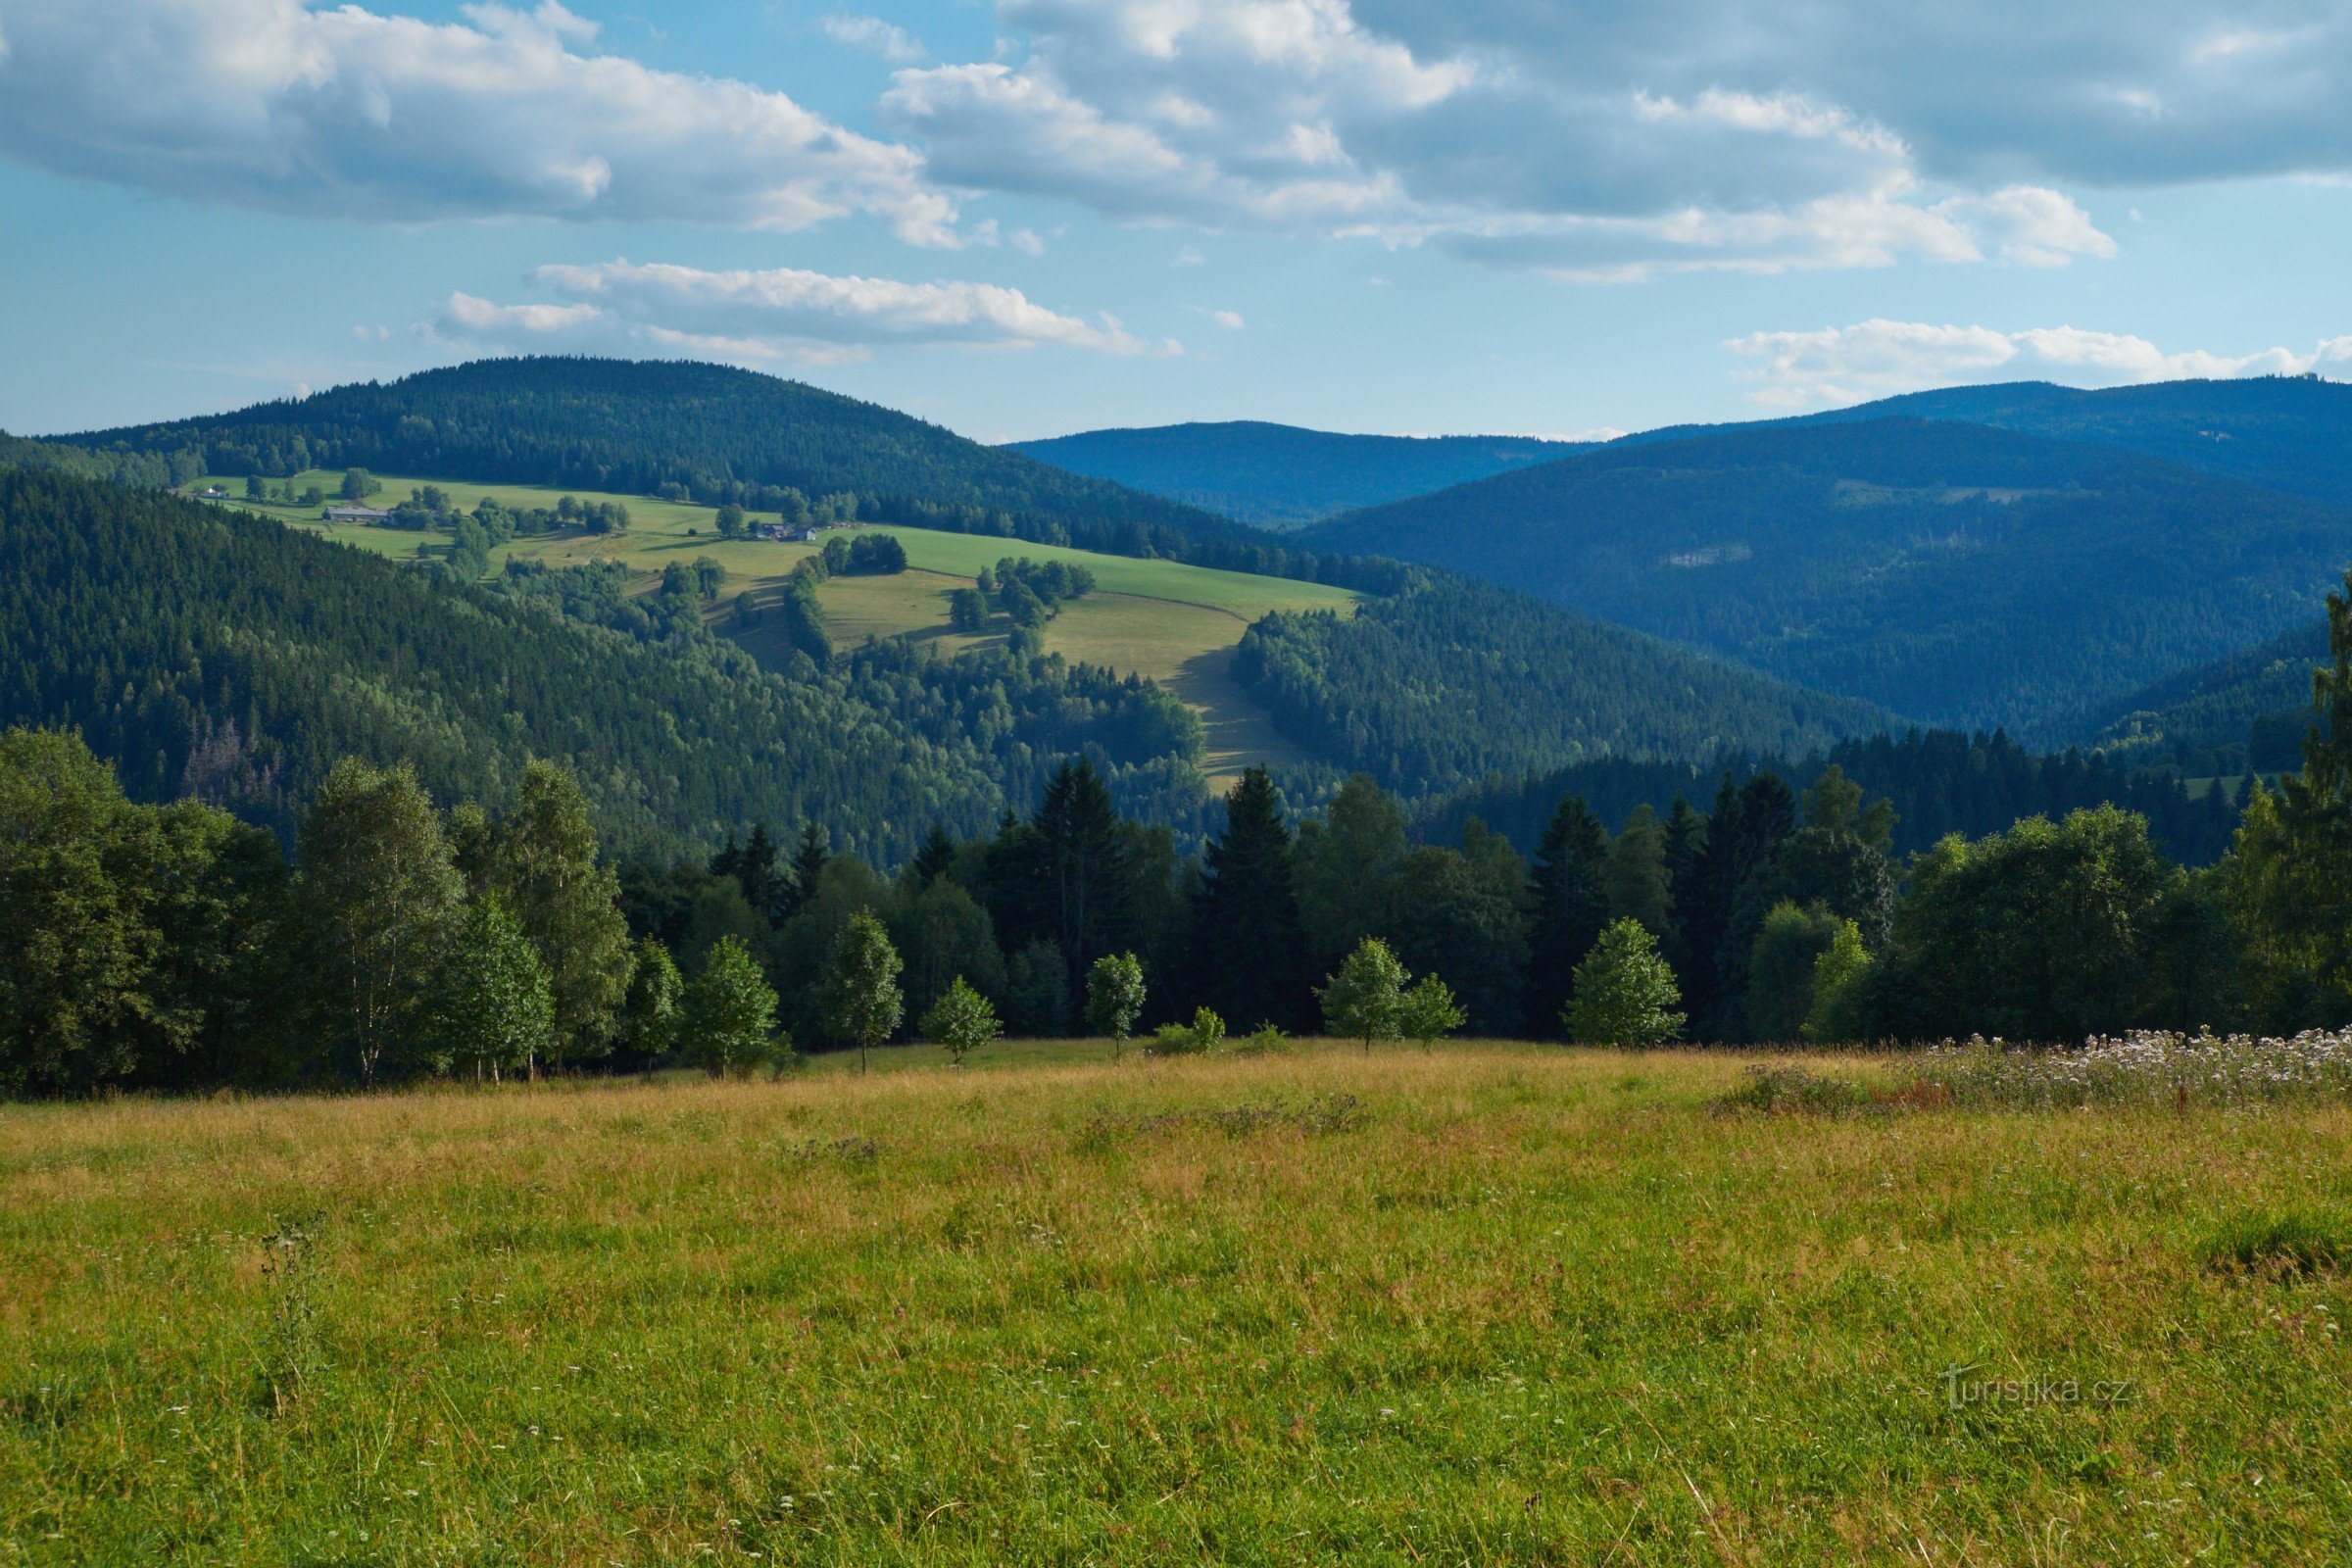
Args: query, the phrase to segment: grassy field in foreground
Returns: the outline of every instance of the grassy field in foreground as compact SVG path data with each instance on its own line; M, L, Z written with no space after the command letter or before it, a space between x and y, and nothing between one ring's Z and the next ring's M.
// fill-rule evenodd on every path
M781 1083L677 1082L245 1102L118 1102L0 1110L0 1561L104 1563L1300 1563L2340 1562L2352 1534L2352 1415L2344 1275L2217 1269L2212 1237L2352 1199L2352 1111L2029 1112L1900 1109L1833 1118L1723 1114L1743 1057L1473 1045L1108 1065L1094 1047L1009 1046L960 1073L910 1051L861 1079L840 1059Z
M1006 555L1084 564L1098 578L1098 594L1066 607L1046 631L1046 647L1068 658L1160 680L1202 715L1207 730L1204 772L1228 780L1251 762L1293 762L1307 760L1231 675L1233 650L1250 622L1275 610L1348 609L1357 596L1330 586L997 538L888 526L906 547L912 571L899 578L835 578L818 589L834 643L849 648L870 637L911 635L951 652L971 644L948 628L948 595ZM494 567L513 554L559 564L615 559L639 572L649 588L666 563L710 554L731 573L720 603L772 586L815 547L768 541L722 541L716 534L713 509L608 493L380 475L386 488L368 504L387 507L424 483L439 483L464 507L486 495L513 509L549 508L565 492L587 502L619 501L631 512L632 527L620 537L576 533L522 540L494 554ZM243 476L210 476L182 488L190 494L216 483L230 491L233 505L395 560L447 545L447 536L362 525L327 525L317 520L316 510L245 501ZM331 495L341 474L316 470L294 478L296 490L315 483ZM763 657L767 644L755 635L746 645Z

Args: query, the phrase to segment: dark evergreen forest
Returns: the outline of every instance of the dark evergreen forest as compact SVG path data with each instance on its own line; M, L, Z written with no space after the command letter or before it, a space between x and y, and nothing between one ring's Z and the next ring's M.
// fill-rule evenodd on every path
M2085 710L2187 665L2235 652L2300 623L2352 555L2352 512L2111 447L2070 444L1981 426L1886 418L1861 423L1752 426L1663 443L1628 443L1316 525L1301 536L1316 548L1397 555L1541 594L1583 613L1721 654L1802 686L1867 700L1916 720L1956 727L2006 727L2032 744L2060 745L2093 738L2067 730Z

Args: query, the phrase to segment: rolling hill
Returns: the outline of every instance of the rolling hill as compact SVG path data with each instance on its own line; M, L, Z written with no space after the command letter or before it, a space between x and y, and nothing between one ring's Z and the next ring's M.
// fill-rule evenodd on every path
M950 624L950 595L1007 555L1084 565L1099 591L1065 606L1045 629L1045 648L1069 660L1158 681L1201 716L1205 747L1201 763L1212 787L1221 787L1250 764L1301 765L1315 759L1277 730L1261 704L1232 678L1233 654L1251 621L1276 610L1349 610L1357 594L1322 583L1228 571L1157 558L1117 556L999 537L895 525L860 525L901 540L911 569L899 575L831 577L816 590L833 646L847 652L873 638L906 637L944 654L1003 648L1004 626L978 637L958 633ZM384 475L380 505L431 484L450 489L463 509L484 498L513 510L552 509L564 493L583 504L623 504L633 520L623 533L598 534L577 530L520 538L490 553L493 572L514 561L555 567L611 563L628 570L634 593L650 592L668 562L710 558L727 569L707 619L772 667L789 667L789 645L762 631L734 632L730 612L739 601L765 606L790 572L819 548L808 543L717 537L714 508L588 490L562 492L539 486L465 484L443 476ZM318 522L316 510L232 499L227 505L396 560L430 562L447 554L447 532ZM215 475L188 481L183 494L219 485L241 497L245 475ZM333 473L315 471L289 476L294 488L332 485Z
M1400 437L1340 434L1259 421L1227 421L1094 431L1013 445L1014 449L1069 471L1109 481L1264 527L1292 528L1336 514L1390 502L1550 461L1587 449L1587 443L1505 436Z
M2080 712L2190 664L2235 652L2306 620L2352 555L2352 513L2119 448L1914 417L1736 427L1678 440L1634 441L1314 525L1300 536L1312 548L1395 555L1527 589L1584 613L1724 655L1801 686L1857 697L1936 725L2010 728L2025 738L2063 745Z
M973 833L1030 800L1056 758L1094 751L1131 807L1199 814L1198 724L1157 689L1049 661L939 660L891 642L821 671L808 662L772 670L702 628L701 604L655 592L620 601L625 581L591 567L524 579L514 593L469 586L243 514L108 482L0 469L0 723L74 726L143 800L200 795L281 830L338 756L411 761L441 798L498 799L531 757L563 760L581 777L607 833L622 847L706 847L760 820L779 828L808 819L881 863L905 857L934 820ZM549 583L565 582L591 613L574 613Z

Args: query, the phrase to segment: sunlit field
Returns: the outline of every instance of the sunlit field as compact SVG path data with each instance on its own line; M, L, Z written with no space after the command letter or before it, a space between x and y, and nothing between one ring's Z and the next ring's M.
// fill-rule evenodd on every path
M871 637L911 636L949 653L1003 637L963 638L949 627L949 595L1005 555L1084 564L1097 577L1098 593L1064 607L1045 631L1045 647L1067 658L1159 680L1202 715L1206 729L1205 773L1226 781L1253 762L1291 763L1305 758L1231 675L1232 653L1250 622L1274 610L1352 610L1357 595L1336 587L998 538L889 526L907 551L911 571L896 577L839 577L818 589L834 645L852 648ZM438 483L465 507L485 495L512 509L551 508L564 493L585 502L618 502L630 510L632 525L626 535L564 534L519 540L493 553L494 569L511 557L542 560L553 565L617 560L653 586L666 563L709 555L727 567L730 577L711 615L720 626L735 596L771 588L816 546L719 538L711 508L600 492L380 475L385 488L368 504L387 507L425 483ZM367 525L324 524L315 509L247 501L242 477L212 476L181 488L192 495L213 484L228 490L232 505L398 561L442 552L447 535ZM296 491L315 484L332 496L341 472L315 470L292 479ZM772 639L754 631L744 642L763 657Z
M1099 1043L995 1045L955 1070L930 1047L826 1058L778 1081L661 1080L324 1098L54 1104L0 1108L0 1562L450 1563L1666 1563L2338 1562L2352 1534L2351 1115L2339 1102L1997 1109L1921 1090L1900 1058L1821 1056L1769 1080L1838 1093L1757 1094L1752 1054L1610 1053L1489 1043L1111 1062Z

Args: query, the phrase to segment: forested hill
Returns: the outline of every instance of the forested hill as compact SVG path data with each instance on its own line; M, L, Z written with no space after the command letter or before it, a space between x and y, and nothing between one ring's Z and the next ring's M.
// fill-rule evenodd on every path
M2160 763L2193 776L2236 775L2250 769L2267 773L2300 766L2304 735L2312 722L2312 673L2328 659L2328 625L2322 616L2250 649L2177 673L2112 701L2086 713L2077 727L2094 734L2109 752L2140 763Z
M579 568L517 580L548 589L531 599L462 586L269 521L123 486L52 473L0 469L0 723L76 727L140 800L201 796L282 831L338 757L411 761L440 799L499 798L532 757L564 761L578 774L615 844L651 848L709 847L751 824L814 822L878 863L903 858L934 821L970 833L1028 804L1056 759L1086 751L1107 765L1124 798L1139 807L1150 791L1198 810L1198 726L1161 691L1104 673L1005 657L940 662L893 645L795 674L770 673L701 628L701 604L661 593L618 599L620 572ZM589 608L605 625L565 612L564 596Z
M1848 423L1898 416L1971 422L2054 438L2130 449L2197 468L2335 504L2352 505L2352 385L2306 376L2172 381L2088 391L2036 381L1930 390L1774 422L1784 424ZM1667 427L1625 438L1627 444L1646 444L1761 425Z
M1864 703L1804 691L1629 631L1568 614L1525 596L1472 582L1439 579L1396 597L1365 602L1352 616L1290 612L1266 617L1245 634L1236 670L1292 738L1409 798L1451 790L1482 779L1605 757L1705 761L1726 754L1790 755L1886 727L1892 715Z
M1018 450L1072 472L1105 479L1264 527L1292 527L1338 514L1422 494L1572 455L1592 444L1508 436L1403 437L1341 434L1254 420L1099 430L1013 445Z
M283 476L311 467L362 467L467 480L515 482L652 495L673 491L705 503L734 502L762 510L774 503L760 491L792 487L810 497L849 492L889 507L910 504L1100 523L1119 522L1220 535L1239 533L1228 520L1046 465L1013 450L988 447L896 411L765 374L704 363L543 357L492 360L416 373L388 383L358 383L228 414L58 438L92 450L163 453L198 448L210 472Z
M2184 666L2240 650L2308 619L2352 554L2352 513L2112 447L2073 444L1983 426L1909 419L1743 427L1679 441L1624 444L1315 525L1301 536L1311 547L1429 562L1534 591L1586 613L1730 656L1800 685L1869 700L1933 724L2010 731L2040 745L2085 740L2066 728L2082 711Z

